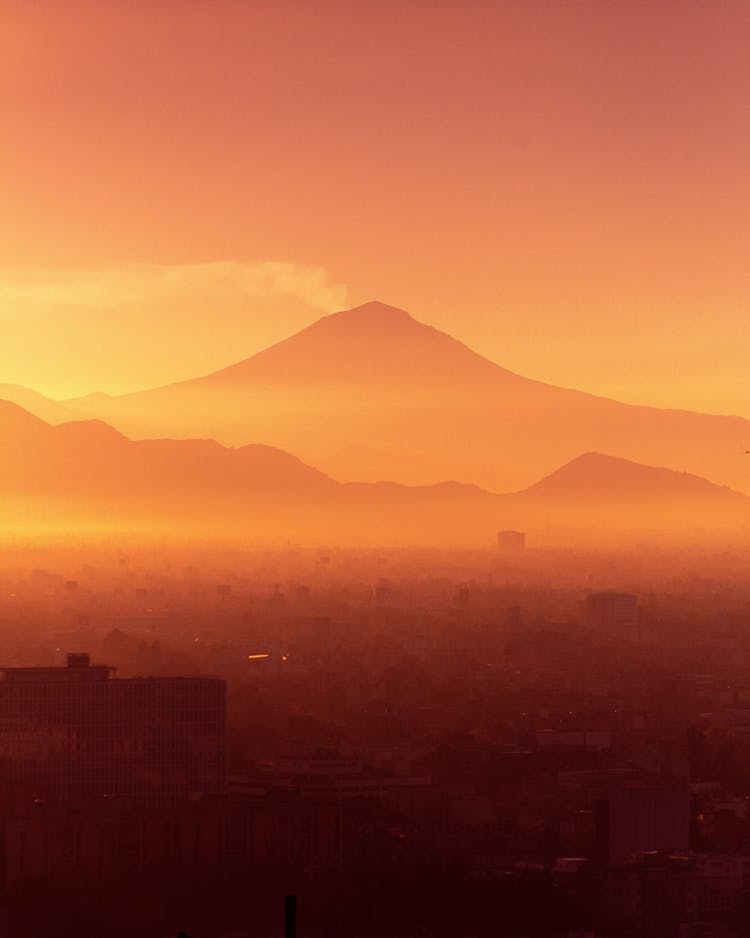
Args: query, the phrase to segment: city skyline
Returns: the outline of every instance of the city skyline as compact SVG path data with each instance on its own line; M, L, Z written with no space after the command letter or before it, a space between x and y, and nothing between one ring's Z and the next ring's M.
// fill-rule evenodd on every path
M0 935L4 938L279 938L353 938L746 938L750 931L750 383L747 379L748 221L750 217L750 0L0 0Z

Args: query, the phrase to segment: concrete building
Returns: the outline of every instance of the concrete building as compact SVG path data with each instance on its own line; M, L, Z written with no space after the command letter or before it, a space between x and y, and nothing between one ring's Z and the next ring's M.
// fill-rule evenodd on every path
M67 667L0 668L0 778L26 794L63 799L127 796L133 803L156 806L177 802L199 793L223 791L225 784L226 685L222 680L211 678L115 678L113 667L90 664L88 655L68 655Z
M686 785L650 784L625 784L611 791L608 798L598 805L597 831L600 853L603 857L614 860L648 852L684 850L690 847L690 794Z
M340 866L343 840L341 810L334 804L263 794L255 799L232 796L212 796L171 808L130 808L97 801L72 813L67 807L50 804L29 804L25 810L6 815L0 812L0 889L7 892L24 880L89 884L149 870L158 871L167 867L179 871L278 866L312 869Z
M636 624L638 619L638 597L633 594L609 590L590 594L586 599L586 616L588 624L593 627L613 627Z
M558 750L571 747L598 750L610 749L612 744L612 735L610 729L565 729L545 729L536 731L536 741L539 749Z

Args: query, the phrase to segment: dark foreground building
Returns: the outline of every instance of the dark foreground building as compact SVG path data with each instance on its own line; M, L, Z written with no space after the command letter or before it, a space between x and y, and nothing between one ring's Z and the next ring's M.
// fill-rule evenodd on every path
M150 874L157 878L167 869L189 877L191 872L223 869L229 872L256 869L303 869L334 868L340 865L343 835L341 807L335 803L309 799L289 794L263 793L254 798L239 798L229 795L205 797L173 808L131 808L126 804L97 800L73 810L66 805L40 803L27 805L7 813L0 809L0 895L24 881L96 884L132 874Z
M200 793L218 793L225 788L226 682L213 678L184 677L116 679L112 667L91 664L87 654L68 655L67 667L8 668L0 670L0 776L7 783L26 793L58 799L70 799L127 796L131 803L153 807L181 802Z

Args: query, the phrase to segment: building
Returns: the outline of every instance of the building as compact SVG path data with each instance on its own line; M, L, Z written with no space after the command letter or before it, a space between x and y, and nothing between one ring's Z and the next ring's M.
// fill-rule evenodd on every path
M126 795L132 804L157 806L185 800L196 794L222 792L225 786L226 682L215 678L183 677L117 679L109 665L91 665L87 654L68 655L67 667L0 668L0 779L26 794L57 799L97 798Z
M91 884L150 870L156 877L165 867L185 873L223 868L228 871L273 865L311 869L339 867L343 848L342 811L335 804L265 793L251 799L233 796L210 796L170 808L130 808L100 800L75 811L53 804L30 804L22 812L0 813L0 889L7 892L24 880Z
M599 750L611 749L612 739L611 729L584 729L562 728L560 729L544 729L536 731L536 737L537 747L542 750L563 750L567 748L575 748Z
M690 794L686 785L653 784L628 784L612 790L607 798L597 805L597 837L600 855L609 859L617 859L654 851L671 851L688 849L690 845Z
M497 535L498 551L505 556L516 556L524 553L526 544L526 536L524 532L509 530L499 531Z
M586 616L588 624L593 627L606 627L637 624L638 615L638 597L633 594L609 590L590 594L586 599Z
M730 927L737 912L744 885L742 858L706 854L649 852L624 861L608 864L600 871L599 887L601 919L606 933L648 936L678 936L688 938L726 938L730 935L745 934Z

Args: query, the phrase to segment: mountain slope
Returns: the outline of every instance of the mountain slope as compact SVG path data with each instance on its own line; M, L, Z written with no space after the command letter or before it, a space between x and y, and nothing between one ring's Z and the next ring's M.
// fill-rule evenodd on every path
M67 408L63 405L31 389L15 384L0 383L0 400L5 400L13 402L48 423L55 424L70 420L75 418L75 412Z
M659 532L681 537L685 532L699 529L707 536L715 536L733 530L750 531L750 498L732 489L714 484L698 476L665 468L641 465L631 461L598 453L585 453L523 491L503 498L510 526L567 531L574 540L579 536L593 543L604 534L620 532Z
M750 439L750 422L743 419L629 405L523 378L490 362L446 334L417 322L403 311L374 303L325 317L294 336L242 362L202 378L123 397L67 402L86 413L100 416L132 436L211 436L233 446L255 439L293 452L326 470L329 456L355 445L383 454L397 454L387 463L380 461L377 475L399 480L437 482L428 466L462 466L462 480L496 490L520 489L583 452L599 451L648 464L696 473L718 482L750 490L750 472L743 451ZM342 468L331 458L333 475Z
M628 460L598 453L585 453L528 488L523 494L528 498L554 500L597 501L595 500L656 502L663 500L708 501L716 504L743 503L747 497L726 487L716 485L695 475L659 467L644 466Z
M495 496L473 485L450 482L414 488L393 483L338 483L286 453L260 444L230 450L211 440L158 440L132 441L101 421L79 421L52 427L13 404L0 401L0 447L6 456L0 464L0 523L7 526L41 526L70 529L91 523L106 529L193 530L210 537L224 534L278 542L290 537L364 544L392 542L446 545L487 543L497 528L513 525L535 532L537 540L557 531L679 530L702 524L719 531L742 526L750 520L750 498L690 475L643 466L597 454L583 455L521 493Z
M249 446L230 450L211 440L156 440L132 441L100 420L78 421L51 427L10 402L0 400L0 447L4 455L0 465L0 495L6 512L22 506L13 517L25 516L29 520L94 518L122 522L137 517L147 521L200 519L208 526L232 516L238 508L245 518L250 511L289 505L306 498L327 496L338 484L285 452L266 446Z

